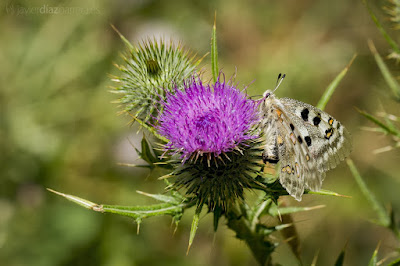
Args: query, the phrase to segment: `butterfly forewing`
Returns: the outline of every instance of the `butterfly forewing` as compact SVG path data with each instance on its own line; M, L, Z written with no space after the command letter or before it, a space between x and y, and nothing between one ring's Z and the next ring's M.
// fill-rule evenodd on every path
M311 143L309 147L311 152L311 155L318 160L318 164L322 171L327 171L336 167L351 151L351 147L350 136L348 132L340 122L325 112L311 105L289 98L278 99L285 107L288 113L298 117L307 130L310 137Z
M262 125L264 129L266 138L266 146L264 155L267 161L275 156L280 162L280 181L283 187L296 199L300 201L305 188L315 191L320 189L325 176L325 172L334 167L349 154L351 148L349 134L345 128L336 120L328 114L311 105L293 99L287 98L278 99L271 93L264 101L261 106L261 110L264 114Z

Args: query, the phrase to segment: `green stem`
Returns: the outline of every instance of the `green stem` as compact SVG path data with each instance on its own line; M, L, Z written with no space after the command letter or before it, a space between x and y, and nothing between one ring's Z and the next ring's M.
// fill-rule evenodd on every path
M274 244L270 242L265 240L265 236L262 234L258 234L256 230L253 230L251 225L246 218L245 214L241 213L235 206L231 206L226 214L225 214L228 221L227 226L232 230L236 232L238 238L245 241L247 245L250 249L253 255L259 264L260 265L272 265L271 255L275 248Z
M272 201L271 199L268 199L261 202L262 203L255 205L258 206L254 213L254 216L252 217L251 228L252 231L255 231L257 223L259 222L259 218L265 209L270 205Z

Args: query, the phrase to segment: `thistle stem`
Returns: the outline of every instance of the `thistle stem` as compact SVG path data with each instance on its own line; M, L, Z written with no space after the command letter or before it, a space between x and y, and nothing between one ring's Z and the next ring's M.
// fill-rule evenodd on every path
M265 240L263 235L258 233L255 229L253 229L250 222L246 218L247 214L243 213L235 206L231 206L228 210L226 214L227 221L227 226L232 230L236 232L238 238L245 241L247 245L250 249L253 255L259 264L260 265L272 265L271 255L275 248L274 244L270 242Z

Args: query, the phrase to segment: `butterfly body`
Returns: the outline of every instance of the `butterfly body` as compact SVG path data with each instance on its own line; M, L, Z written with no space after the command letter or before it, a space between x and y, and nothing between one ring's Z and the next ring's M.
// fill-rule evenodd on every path
M351 149L350 136L348 132L341 123L325 112L311 105L289 98L276 98L272 92L266 91L264 95L263 101L260 105L261 112L263 115L261 126L264 132L266 142L263 155L264 162L275 163L280 162L279 175L279 180L282 185L296 200L300 201L305 189L316 191L320 190L325 176L325 172L335 167L349 154Z

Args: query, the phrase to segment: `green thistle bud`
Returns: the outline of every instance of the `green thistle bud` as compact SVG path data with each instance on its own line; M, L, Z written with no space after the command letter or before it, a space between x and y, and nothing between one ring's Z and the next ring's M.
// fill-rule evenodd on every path
M124 105L124 111L129 112L134 112L134 116L146 123L157 117L162 109L160 105L160 96L164 101L164 96L166 92L172 92L177 88L181 88L184 80L192 76L201 59L197 59L193 56L179 44L167 43L163 40L147 39L137 46L132 46L121 34L120 36L130 50L124 57L125 64L116 66L121 72L121 76L114 76L112 80L116 82L120 85L113 88L112 92L123 95L117 102Z

